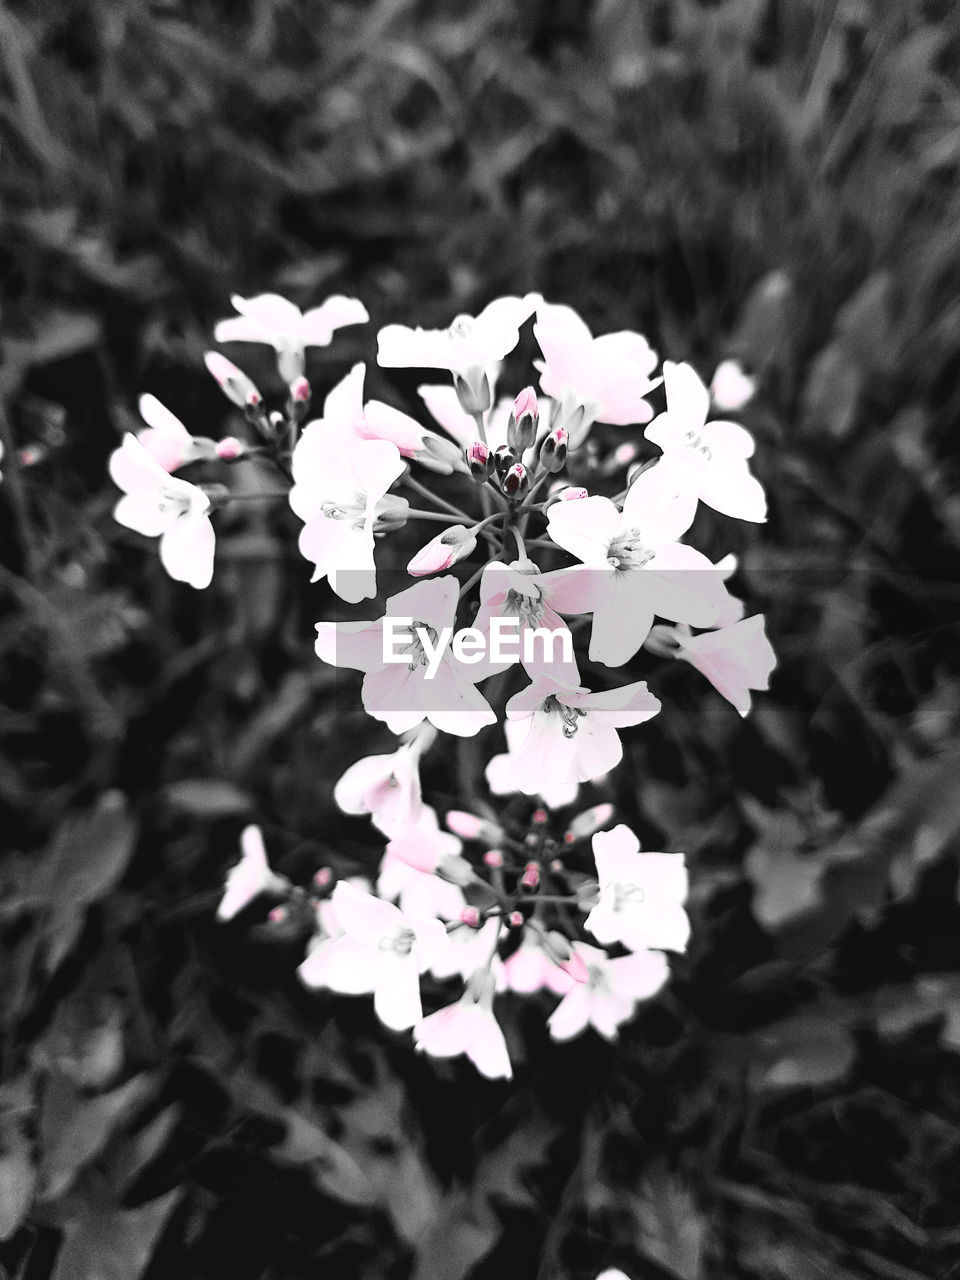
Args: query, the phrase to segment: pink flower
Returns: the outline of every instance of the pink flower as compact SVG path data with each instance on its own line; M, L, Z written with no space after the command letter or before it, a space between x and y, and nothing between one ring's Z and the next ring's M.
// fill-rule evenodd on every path
M418 977L447 946L446 930L440 920L409 917L394 905L341 881L336 887L331 899L342 936L321 941L297 969L301 978L309 987L325 987L344 994L374 994L374 1009L381 1021L393 1030L403 1030L413 1026L423 1016Z
M494 300L475 318L465 315L458 316L447 329L426 330L397 324L385 326L378 335L378 362L381 367L445 369L464 374L476 367L485 367L503 359L518 344L520 327L536 309L541 297L535 293L522 297L505 297Z
M556 783L584 782L607 773L622 759L622 748L617 729L647 721L660 710L660 701L649 693L645 681L595 693L583 688L567 686L548 675L540 675L532 683L509 700L506 707L507 719L526 722L528 728L524 739L512 753L515 761L514 787L528 794L539 793Z
M519 770L521 759L521 750L528 735L529 727L527 721L512 721L508 719L502 724L508 751L493 756L486 766L485 777L492 794L497 795L515 794L523 789L517 781L522 775ZM558 781L544 776L536 793L549 808L559 809L575 801L579 790L579 782Z
M569 957L563 964L561 954L549 945L542 932L528 926L523 932L520 947L503 962L505 979L507 988L517 993L528 994L545 988L557 994L564 994L577 984L581 977L586 978L586 969L576 977L571 970ZM571 957L576 955L564 939L564 947Z
M663 450L665 462L674 470L686 490L720 513L754 522L766 521L766 500L763 488L749 470L748 461L754 450L754 442L749 432L737 424L724 421L707 422L710 398L707 390L691 365L666 361L663 365L667 410L646 427L645 436Z
M769 688L769 677L776 665L776 655L765 634L763 615L755 615L716 630L692 636L687 629L677 629L675 634L679 649L677 656L693 664L738 711L744 717L749 713L751 705L750 690L764 691Z
M148 425L148 429L137 433L137 440L168 474L193 461L203 459L209 460L218 457L217 446L213 440L193 437L180 420L174 415L153 395L142 395L139 401L140 415Z
M401 830L416 822L423 810L419 771L419 759L437 735L432 726L424 724L414 731L413 736L393 753L362 758L349 767L334 786L334 799L343 812L350 814L370 814L375 825L386 834Z
M314 582L326 577L335 593L351 604L376 595L376 577L374 561L374 533L379 507L392 484L402 475L405 466L395 445L386 441L358 439L353 426L362 411L363 365L358 365L329 393L324 406L324 418L307 425L292 454L294 484L289 495L291 508L305 523L298 542L303 556L315 564Z
M639 475L627 492L622 512L607 498L596 496L552 506L547 513L550 538L584 562L586 570L560 570L543 577L554 595L555 607L562 613L593 612L589 657L610 666L621 666L637 652L649 633L656 615L698 626L711 626L728 600L723 576L702 553L677 541L691 524L696 502L677 488L672 470L657 466Z
M376 891L383 899L398 900L404 914L421 918L437 918L447 921L459 919L466 905L466 900L459 886L430 872L418 869L390 852L389 846L381 861ZM458 859L467 872L470 866L462 859Z
M261 830L258 826L248 825L240 835L241 859L228 873L223 897L217 911L217 919L221 921L230 920L262 893L285 894L291 883L284 877L273 872L269 866Z
M219 352L207 352L204 356L205 365L228 399L238 407L245 410L261 405L262 397L256 386L246 374Z
M169 475L134 436L128 434L109 460L110 476L125 493L114 508L114 518L122 525L148 537L158 537L161 563L171 578L201 589L208 587L213 575L215 536L208 514L211 504L203 490L183 480Z
M499 990L504 984L503 964L496 950L501 930L501 921L496 918L490 918L478 929L465 925L456 926L448 935L449 947L432 960L430 971L436 979L443 980L457 976L467 981L476 973L489 969Z
M756 386L754 380L747 376L738 361L731 359L726 359L719 364L714 373L710 388L711 397L714 404L721 412L737 412L745 406L755 394Z
M408 563L407 570L413 576L422 576L448 569L455 563L469 556L477 545L476 535L469 529L462 525L452 525L429 541Z
M683 907L688 895L688 878L683 854L674 853L640 853L638 837L625 825L621 824L609 831L595 833L592 842L600 887L599 900L583 924L604 946L619 942L631 950L641 952L651 948L683 952L686 948L690 930L689 920Z
M401 733L428 719L437 729L459 736L472 736L485 726L496 722L496 715L474 685L481 678L470 664L456 662L449 645L443 647L444 638L449 641L455 621L459 584L454 576L425 580L387 599L384 617L370 622L336 624L328 622L317 623L316 654L324 662L365 672L360 696L368 713L385 723L395 733ZM385 654L391 649L400 656L388 662ZM399 621L412 618L414 625L405 627Z
M367 322L370 317L359 299L336 295L327 299L321 306L302 313L299 308L280 295L265 293L249 299L234 294L230 300L240 316L223 320L216 325L214 335L216 342L244 341L268 343L275 348L280 376L290 385L305 373L304 351L307 346L328 346L336 330L342 327Z
M418 393L435 421L465 450L477 440L477 420L462 409L456 389L448 384L438 385L423 385L418 388ZM514 402L506 397L498 399L485 418L486 444L492 454L500 446L508 443L509 425ZM543 399L539 402L540 420L536 438L543 438L549 429L550 402ZM529 465L536 461L536 441L522 453L522 460Z
M391 839L387 846L387 853L419 871L431 873L443 868L452 859L459 859L463 844L456 835L440 829L436 813L432 807L424 806L416 821L391 833Z
M491 980L470 983L459 1001L424 1018L415 1026L413 1032L416 1049L435 1057L453 1057L465 1054L482 1075L491 1079L511 1079L512 1071L505 1039L492 1011L494 988Z
M649 377L656 365L657 357L643 336L631 331L621 331L594 338L581 318L569 307L540 303L534 331L544 356L543 361L534 362L541 374L541 387L544 393L563 403L562 421L571 434L571 449L578 447L593 421L622 425L649 422L653 411L644 398L658 383Z
M602 950L584 943L573 943L574 951L586 966L588 977L586 982L573 985L548 1020L548 1027L553 1040L566 1041L580 1034L589 1025L608 1040L616 1039L620 1025L632 1018L637 1001L648 999L661 989L669 975L666 958L657 951L642 951L626 956L612 959Z
M512 662L496 663L490 656L493 618L515 620L517 624L504 631L503 637L518 654L518 658L531 678L541 673L549 674L566 683L579 684L580 677L569 627L550 604L555 579L548 575L540 575L532 561L515 561L508 565L501 561L492 561L484 568L480 583L480 606L472 625L486 637L487 655L477 667L481 677L508 669ZM569 657L565 657L564 638Z

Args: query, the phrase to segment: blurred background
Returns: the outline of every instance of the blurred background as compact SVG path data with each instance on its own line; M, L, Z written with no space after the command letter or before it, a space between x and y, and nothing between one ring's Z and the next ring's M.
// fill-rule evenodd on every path
M0 927L3 939L0 1114L0 1275L32 1280L367 1278L585 1280L618 1265L634 1280L943 1280L960 1275L960 922L956 863L960 830L960 506L956 442L960 387L960 8L945 0L493 0L469 8L452 0L9 0L0 7L0 412ZM349 760L389 748L390 735L343 696L312 652L313 623L330 607L326 587L308 585L291 512L249 503L218 522L218 576L202 594L167 580L152 545L114 524L107 458L150 391L202 436L237 426L201 361L231 296L271 290L311 307L337 291L363 299L372 321L309 353L308 375L320 395L358 359L368 361L368 392L413 411L416 375L386 378L374 364L376 329L389 322L440 326L502 294L533 291L576 308L596 333L635 328L666 358L692 361L706 379L722 357L737 357L759 382L745 415L772 511L765 527L704 526L700 545L741 557L736 591L764 615L781 666L745 722L683 663L658 680L665 713L627 740L627 764L603 790L649 848L685 849L692 869L694 940L665 995L647 1004L613 1047L590 1033L563 1047L549 1042L536 1000L503 1004L516 1081L492 1086L462 1062L428 1062L377 1026L367 1001L309 995L295 978L304 932L270 926L263 908L224 928L213 917L243 824L261 823L275 867L304 884L321 863L343 870L375 865L380 849L367 822L337 816L331 787ZM424 787L438 805L464 802L457 779L434 757ZM266 348L243 363L268 395L282 394Z

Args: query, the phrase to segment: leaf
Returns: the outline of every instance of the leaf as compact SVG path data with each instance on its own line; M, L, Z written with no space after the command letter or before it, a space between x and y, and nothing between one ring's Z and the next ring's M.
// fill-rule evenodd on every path
M43 1097L40 1124L40 1166L41 1192L47 1199L59 1195L69 1186L79 1171L104 1149L115 1131L150 1095L153 1080L144 1072L112 1091L91 1098L83 1096L65 1076L55 1073L49 1078Z
M64 1241L57 1259L53 1280L137 1280L149 1263L156 1241L181 1193L179 1187L157 1200L134 1210L114 1210L90 1207L66 1227Z
M73 946L83 926L86 908L101 898L119 880L133 852L138 826L128 810L126 800L120 792L112 791L104 794L94 808L83 813L70 815L55 833L50 848L38 868L33 888L34 899L49 905L50 914L46 927L45 967L48 974L53 973Z
M164 799L172 806L195 817L213 819L247 814L253 806L252 798L229 781L214 779L186 779L167 786L163 792Z
M646 1170L635 1205L638 1223L637 1245L640 1250L681 1280L699 1280L702 1275L702 1259L707 1223L687 1185L678 1177L673 1175L661 1164L654 1164Z
M808 370L803 392L801 417L803 430L809 433L826 432L838 439L845 439L853 425L864 377L856 361L839 342L835 341L822 349L814 358Z
M33 1201L37 1178L36 1171L30 1155L29 1146L19 1129L14 1127L7 1136L7 1148L0 1157L0 1241L5 1241L13 1235L29 1210Z
M847 1073L855 1057L855 1050L851 1034L845 1027L827 1020L826 1016L811 1013L792 1017L756 1033L755 1038L761 1058L767 1064L762 1072L760 1084L769 1088L816 1087L839 1080Z

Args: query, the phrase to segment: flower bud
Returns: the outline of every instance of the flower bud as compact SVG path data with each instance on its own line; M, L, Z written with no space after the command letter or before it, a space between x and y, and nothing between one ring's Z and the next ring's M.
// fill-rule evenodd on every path
M270 910L267 917L270 923L277 924L283 923L287 919L288 911L286 907L279 905Z
M518 458L515 452L507 443L498 447L494 454L495 468L498 479L502 480L509 469L518 462Z
M427 543L408 563L407 570L413 576L422 576L450 568L453 564L471 554L477 544L477 536L463 525L453 525Z
M502 868L504 864L503 853L497 849L490 849L483 856L483 861L485 865L491 868Z
M409 503L407 499L395 494L387 494L378 501L374 509L374 532L385 532L403 527L409 519Z
M531 861L526 864L520 883L526 888L532 890L536 889L539 885L540 881L540 869L538 863Z
M433 433L426 432L423 439L423 447L416 454L417 462L438 474L448 475L456 471L466 470L460 448L453 441L447 440Z
M465 459L473 479L479 483L485 482L493 473L496 467L496 460L494 455L485 443L478 440L468 446L465 452Z
M535 825L541 826L547 823L548 819L548 815L546 810L542 808L537 808L531 816L531 822Z
M568 447L568 433L564 427L558 427L545 438L541 446L539 456L540 463L549 472L556 473L563 469L566 462Z
M328 867L322 867L315 872L313 879L315 886L320 889L324 889L328 887L332 881L333 877L332 870Z
M489 380L484 369L480 365L453 374L455 388L461 408L468 414L474 415L486 412L492 405L492 394Z
M515 500L522 500L530 490L529 476L527 470L522 463L515 463L505 474L501 482L501 490L508 497Z
M574 817L564 837L564 842L568 844L591 836L611 819L614 811L613 804L603 803L591 807Z
M452 810L445 813L445 822L449 830L463 839L470 840L480 840L491 842L501 839L503 833L502 828L495 823L465 811Z
M716 408L723 412L735 412L744 407L752 398L756 389L756 384L744 371L741 365L734 359L725 359L716 369L710 387L711 397Z
M521 911L514 911L507 916L506 921L509 927L516 928L522 927L524 923L524 917Z
M238 407L247 411L260 409L262 398L254 382L235 365L218 352L207 352L203 358L208 370L229 400Z
M308 413L312 393L310 385L307 379L301 375L291 383L289 389L290 397L289 412L294 421L299 423L304 420Z
M538 422L538 406L537 399L532 387L526 387L516 397L508 424L508 441L519 455L534 444Z
M227 437L216 443L216 456L222 461L234 461L243 456L248 450L246 443L235 437Z
M558 501L575 501L585 498L589 496L587 489L579 486L563 486L557 488L550 493L544 506L545 510Z
M472 928L478 927L480 920L480 914L478 909L474 906L467 905L461 912L460 917L461 923Z

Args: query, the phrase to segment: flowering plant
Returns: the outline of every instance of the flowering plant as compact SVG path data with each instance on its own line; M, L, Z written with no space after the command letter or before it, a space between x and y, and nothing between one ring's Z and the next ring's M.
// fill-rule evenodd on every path
M460 316L445 330L389 325L378 334L380 367L446 370L452 382L418 388L432 424L364 394L365 367L360 363L326 393L321 416L312 418L305 348L332 342L336 328L368 321L362 302L338 296L304 313L277 294L232 299L238 315L216 325L217 341L269 343L287 391L283 407L271 410L251 378L219 352L208 353L207 368L246 421L245 434L216 441L194 436L152 396L140 401L147 430L127 437L110 459L110 473L123 492L114 514L124 526L159 540L161 563L172 578L202 590L214 579L216 511L241 497L222 482L189 481L171 474L187 467L271 466L301 527L299 551L340 602L365 609L366 618L319 621L314 648L320 662L362 673L359 695L365 711L399 740L394 750L355 760L336 783L334 799L346 814L368 815L384 841L375 881L319 870L308 888L272 871L259 828L247 827L217 915L228 921L261 896L274 900L269 921L310 920L300 978L310 988L372 998L378 1019L435 1058L464 1055L489 1078L510 1078L512 1057L494 1006L504 993L554 998L547 1029L560 1042L593 1028L608 1040L669 979L668 954L684 952L690 935L684 853L648 851L607 802L574 807L584 783L599 789L624 755L620 733L662 713L662 703L645 682L616 676L639 652L694 665L743 716L776 663L759 614L749 618L728 586L736 560L714 562L686 541L700 503L725 516L757 523L766 519L764 490L749 468L754 442L743 426L709 418L711 393L691 366L665 361L656 379L657 355L641 335L627 331L594 337L576 312L533 295L495 299L476 317ZM487 793L441 816L423 798L420 764L441 742L482 736ZM529 320L541 349L540 386L497 397L502 368ZM743 374L726 367L713 380L722 408L747 399ZM401 589L384 593L406 559L401 530L420 521L430 534L407 563ZM597 441L594 424L616 428L612 449ZM667 406L658 416L651 402L662 380Z

